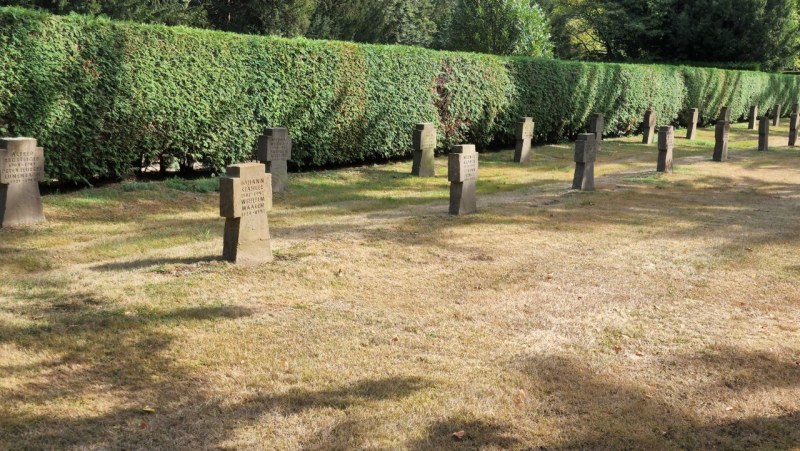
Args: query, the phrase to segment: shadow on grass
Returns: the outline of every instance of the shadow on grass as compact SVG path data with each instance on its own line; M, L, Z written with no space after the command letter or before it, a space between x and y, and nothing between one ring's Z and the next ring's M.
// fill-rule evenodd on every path
M374 380L368 379L321 390L290 390L284 393L257 394L235 403L212 396L207 381L198 376L194 368L176 363L170 356L171 347L187 345L177 341L183 329L213 327L220 322L244 320L254 314L250 309L232 306L224 306L127 311L107 307L113 300L89 291L62 293L62 300L54 304L47 293L19 305L1 307L24 322L10 324L0 323L0 344L48 356L47 360L38 364L0 365L0 375L8 384L1 391L4 400L0 408L0 447L11 449L40 448L62 449L71 447L113 449L217 448L238 428L268 413L290 414L312 409L332 408L342 410L357 404L405 397L428 386L428 381L418 377L390 377ZM49 410L48 405L55 403L79 403L65 416ZM78 406L86 397L92 400L90 410L82 411Z
M212 256L185 258L159 258L147 259L119 262L104 263L99 265L92 266L91 269L97 271L109 272L133 270L137 270L156 267L164 265L191 265L203 263L223 262L224 260L221 256L216 255Z
M401 399L431 385L427 380L417 377L388 377L380 380L363 380L354 384L326 390L291 390L284 394L260 396L248 399L244 404L253 404L270 411L280 411L284 413L298 413L304 410L320 408L331 408L343 410L350 406L370 400Z
M407 448L414 450L440 450L449 449L462 450L467 449L471 450L482 449L534 449L529 447L524 447L512 428L503 424L475 418L468 415L458 415L435 422L428 426L424 437L409 444ZM453 433L464 432L463 437L456 437Z
M757 417L720 421L700 418L693 408L681 401L686 395L675 398L658 396L658 392L649 391L593 370L577 360L560 356L532 357L523 367L532 384L538 387L544 397L545 416L556 419L557 426L567 427L578 432L562 441L541 444L547 449L785 449L800 445L800 412L789 412L779 417ZM736 391L725 386L725 376L733 367L747 374L744 386L753 391L777 387L795 387L800 385L800 368L790 362L779 360L772 356L754 355L731 348L723 348L708 356L683 356L667 360L668 371L674 373L677 379L685 371L705 371L720 378L697 390L714 393L721 404L730 402Z
M416 450L471 449L536 449L559 450L601 449L790 449L800 445L800 412L790 412L774 417L756 417L719 421L701 417L693 406L684 405L683 399L694 396L691 392L661 397L658 391L648 390L637 382L630 382L604 374L574 358L552 355L533 357L514 363L527 377L536 395L536 411L526 414L554 422L552 430L571 431L563 434L554 433L539 443L521 442L520 437L526 435L526 431L516 431L510 425L466 415L457 415L430 423L423 438L410 443L407 448ZM693 389L713 394L720 404L728 404L744 392L756 393L763 389L800 387L800 368L793 362L760 353L753 354L733 348L725 347L704 354L664 358L664 370L677 380L686 372L707 374L707 384ZM464 431L464 437L458 440L451 435L457 431ZM731 386L732 373L739 382L736 387ZM681 391L669 385L664 391Z

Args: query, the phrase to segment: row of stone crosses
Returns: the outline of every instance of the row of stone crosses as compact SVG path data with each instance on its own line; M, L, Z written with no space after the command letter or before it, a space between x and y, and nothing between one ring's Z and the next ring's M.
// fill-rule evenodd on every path
M267 219L267 212L271 209L272 194L284 191L288 185L287 160L291 159L291 139L286 128L268 128L258 140L257 153L259 163L246 163L229 166L220 184L220 214L227 219L225 224L223 258L229 261L246 264L265 262L272 258ZM477 212L476 193L480 155L473 144L460 144L452 147L448 156L448 179L450 183L450 198L449 213L454 216ZM604 114L596 113L590 117L589 133L579 134L575 143L574 159L575 167L572 188L578 190L594 190L594 166L604 132ZM412 176L434 177L437 133L433 123L420 123L415 126L412 140L413 150ZM516 142L514 161L520 163L530 163L535 124L532 117L524 117L516 124ZM671 125L659 128L657 172L671 172L673 167L674 129ZM731 120L729 107L722 107L716 128L716 142L713 157L715 161L726 161ZM642 125L644 130L643 143L653 144L656 122L655 112L648 107ZM759 119L759 150L767 150L770 113ZM690 109L687 139L695 140L699 113L699 109ZM794 146L797 138L798 120L798 106L795 104L791 117L790 145ZM773 111L773 125L779 125L780 106L776 105ZM751 107L749 128L753 128L758 107Z
M257 141L257 162L230 165L220 180L220 215L225 218L223 258L231 262L250 264L270 261L272 257L267 213L271 210L273 193L280 193L288 187L287 162L291 159L292 141L287 128L267 128ZM38 183L44 179L44 151L33 138L8 138L0 140L0 227L32 224L44 221L43 208ZM476 187L479 165L479 154L473 144L460 144L452 147L448 160L448 179L450 183L450 215L461 215L477 212ZM604 115L595 112L590 118L589 133L579 134L575 142L573 190L594 190L594 165L601 146L604 128ZM413 131L413 153L412 176L435 177L434 159L438 136L433 123L419 123ZM517 123L514 162L530 163L534 124L532 117L524 117ZM759 124L758 151L768 150L770 118L773 126L779 126L781 105L775 105L771 112L759 117L757 105L750 108L748 128L754 129L757 116ZM722 107L715 129L714 161L727 161L731 119L729 107ZM674 127L664 126L658 129L658 151L657 172L671 172L673 165ZM644 144L653 144L657 115L648 107L642 124ZM790 119L789 146L795 146L798 138L798 104L794 104ZM698 109L689 110L687 139L692 140L696 137Z

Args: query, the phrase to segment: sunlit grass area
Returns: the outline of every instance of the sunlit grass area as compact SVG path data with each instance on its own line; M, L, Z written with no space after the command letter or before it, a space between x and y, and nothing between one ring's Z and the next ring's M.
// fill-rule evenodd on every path
M478 215L449 217L446 157L437 157L437 178L411 178L409 162L292 175L288 192L276 197L270 219L275 262L257 267L238 267L221 261L223 219L219 218L215 179L128 182L44 197L47 224L0 232L0 449L221 449L788 449L800 444L800 149L787 148L788 124L773 129L770 152L756 152L756 133L737 123L732 130L729 162L712 163L714 129L701 130L697 141L688 142L677 129L674 174L656 174L656 146L641 145L639 137L605 140L597 161L595 193L570 191L574 163L570 143L536 147L531 165L513 164L511 150L481 154Z

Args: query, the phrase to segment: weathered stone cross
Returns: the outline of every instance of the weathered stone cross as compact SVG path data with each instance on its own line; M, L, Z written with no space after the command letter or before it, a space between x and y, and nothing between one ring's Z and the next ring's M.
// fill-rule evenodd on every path
M434 124L430 123L420 123L416 125L413 135L413 144L414 150L413 154L412 175L423 177L435 177L435 168L434 164L435 150L437 142L437 133Z
M576 164L572 188L574 189L591 191L594 190L594 166L596 159L597 150L595 133L586 133L578 135L575 145L574 159Z
M753 104L750 108L748 120L748 129L752 130L755 129L757 119L758 115L758 106Z
M272 255L268 219L268 213L272 206L272 175L265 172L265 166L260 163L245 163L228 166L226 176L220 177L220 215L225 218L223 259L240 264L254 264L272 261Z
M643 129L643 144L652 144L654 140L655 129L656 123L656 113L651 109L653 108L648 108L645 113L644 118L642 125Z
M699 112L698 108L693 108L689 110L688 119L687 131L686 140L692 140L696 139L697 131L697 124L699 117Z
M288 186L288 172L287 161L291 160L292 152L292 141L287 129L282 127L264 129L264 134L260 136L258 142L257 159L266 166L266 172L272 175L272 192L277 193L285 191Z
M765 113L765 115L759 118L758 143L758 151L765 151L769 150L770 119L769 115Z
M469 144L453 146L449 155L448 168L448 178L451 183L450 190L450 204L449 211L451 215L460 215L473 213L477 211L476 200L476 182L478 177L479 161L479 153L476 152L475 145Z
M658 155L657 172L671 173L673 170L673 159L674 137L674 128L671 126L663 126L659 129L658 148Z
M43 207L38 183L44 179L44 152L42 148L37 146L36 138L5 138L0 140L0 226L5 227L11 226L32 224L44 221Z
M530 163L531 154L531 147L535 125L531 117L524 117L516 124L516 145L514 157L514 161L518 163Z
M730 121L718 120L715 129L715 146L712 158L713 161L722 162L726 161L728 157L728 147L730 128Z
M601 113L593 113L590 118L589 125L589 133L595 134L596 146L599 153L601 145L603 139L604 129L604 115Z

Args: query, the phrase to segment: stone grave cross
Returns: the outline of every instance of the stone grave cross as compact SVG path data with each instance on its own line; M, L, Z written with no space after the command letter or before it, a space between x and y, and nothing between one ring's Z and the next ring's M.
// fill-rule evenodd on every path
M258 140L257 159L266 166L266 172L272 175L272 189L273 193L279 193L285 191L288 186L288 172L287 161L291 160L292 152L292 141L287 129L283 127L277 127L275 128L267 128Z
M781 108L781 104L778 104L774 105L773 110L770 115L771 116L773 121L772 124L774 126L780 126Z
M605 124L604 121L604 115L601 113L593 113L590 118L589 127L589 133L595 134L595 141L596 149L598 153L600 152L603 139L604 129Z
M673 170L673 159L674 137L674 128L671 126L663 126L659 129L658 148L658 153L657 172L671 173Z
M594 189L594 165L596 160L597 148L595 134L591 133L578 134L575 146L574 160L576 164L572 188L574 189L590 191Z
M450 202L449 213L452 215L460 215L473 213L477 211L476 200L476 182L478 177L479 161L479 153L476 152L475 145L469 144L453 146L451 152L448 157L448 178L451 183L450 190Z
M687 131L686 140L692 140L696 139L697 131L697 124L699 117L699 108L693 108L689 110L688 119Z
M748 129L751 130L755 129L758 113L758 106L753 104L750 108L748 120Z
M44 221L43 206L38 183L44 179L44 153L43 148L37 146L36 138L5 138L0 140L0 226L4 227L33 224Z
M412 176L435 177L434 159L437 142L437 133L434 124L430 123L418 123L413 133L413 145L414 149L413 153Z
M272 206L272 193L271 174L265 173L265 166L260 163L245 163L228 166L225 176L220 178L220 216L226 218L224 234L223 256L225 260L239 264L255 264L272 261L272 255L268 219L268 213Z
M642 125L643 129L643 143L648 145L653 143L656 123L656 113L651 109L653 108L648 108L645 113L644 118Z
M514 161L518 163L530 163L531 154L530 156L535 124L531 117L524 117L516 124L516 145L514 157Z
M765 151L769 150L770 119L769 115L765 113L765 115L759 118L758 143L758 151Z
M722 162L726 161L728 157L728 147L730 128L730 121L718 120L715 129L715 146L712 158L713 161Z

